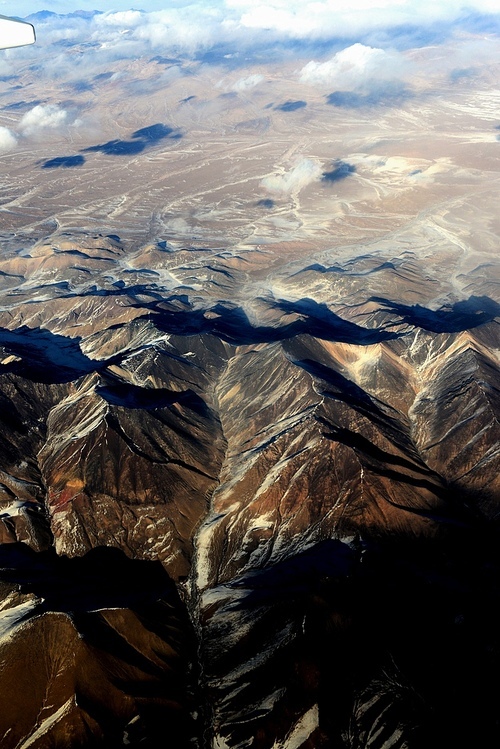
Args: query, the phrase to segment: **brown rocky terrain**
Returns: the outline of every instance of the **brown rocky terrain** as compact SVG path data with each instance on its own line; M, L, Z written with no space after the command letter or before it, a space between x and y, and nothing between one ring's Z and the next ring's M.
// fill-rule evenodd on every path
M435 73L432 92L415 76L412 99L347 106L293 78L291 63L280 79L256 64L249 69L268 78L251 94L232 87L240 71L189 62L161 62L177 74L157 82L158 60L115 60L114 80L96 68L92 91L75 87L73 104L95 117L92 126L58 131L3 156L0 272L0 745L6 749L137 746L212 749L425 749L498 744L498 600L500 591L499 526L500 307L496 202L499 160L489 93L495 66L454 88ZM17 74L27 105L7 80L0 123L18 122L41 91L49 104L57 96L26 59ZM123 98L137 82L148 83L148 97Z
M474 296L436 308L372 295L371 278L376 275L379 294L399 283L426 287L425 270L414 256L408 263L362 257L328 267L322 262L280 270L279 284L288 298L267 294L239 304L190 289L189 280L201 267L237 291L240 276L219 252L154 249L164 268L184 282L176 289L116 282L100 289L95 282L77 295L66 288L39 302L9 292L2 317L2 535L5 578L3 663L6 700L5 746L110 746L128 736L131 720L139 738L157 741L165 723L149 711L156 704L177 737L175 747L213 726L215 746L286 746L371 746L371 734L417 746L438 746L457 710L463 713L469 739L479 720L486 737L494 733L467 681L476 667L483 682L496 662L494 630L478 641L477 631L497 597L498 405L498 304L488 296ZM88 253L122 257L125 251L113 237L85 239L52 236L52 257L57 258L59 242L78 265ZM168 697L169 652L180 670L194 681ZM328 275L344 289L338 304L323 302ZM27 712L15 701L32 675ZM245 273L261 278L261 264L248 255ZM180 619L173 629L161 613L168 610ZM203 717L179 719L177 706ZM31 663L29 676L19 672L18 660ZM56 642L28 654L44 637ZM181 596L170 604L173 593L173 579ZM300 294L316 286L317 298ZM103 553L97 565L92 562L92 551ZM71 279L72 265L64 263L65 277ZM153 585L162 568L166 581ZM462 664L458 690L456 657ZM342 303L356 295L359 304Z

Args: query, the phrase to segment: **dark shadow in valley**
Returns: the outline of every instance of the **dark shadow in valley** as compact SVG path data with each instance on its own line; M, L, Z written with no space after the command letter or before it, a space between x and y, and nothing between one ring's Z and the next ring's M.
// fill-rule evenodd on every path
M403 323L435 333L455 333L469 330L490 322L500 315L500 304L485 296L471 296L470 298L439 309L434 311L418 304L409 306L379 297L371 297L369 301L375 301L382 304L384 311L393 312L402 318Z
M384 473L391 469L393 474L395 471L390 467L395 467L402 468L422 476L438 478L438 474L436 474L423 463L416 463L401 455L394 454L384 450L358 432L355 432L346 428L334 427L332 432L324 433L325 438L339 442L353 448L356 452L364 457L372 470ZM431 491L439 490L441 488L428 482ZM411 481L415 478L404 475L403 479ZM401 480L402 475L398 474L398 480Z
M295 596L310 593L312 581L328 577L346 577L352 574L353 569L357 563L357 554L355 549L345 542L335 539L326 539L301 552L271 566L256 570L252 570L244 576L227 585L231 588L248 588L248 595L243 601L233 604L234 609L244 608L250 603L260 605L274 604L281 600L291 602Z
M94 260L106 262L114 262L108 258L100 256L92 256L80 250L74 249L54 249L54 254L60 255L71 256L88 260ZM74 293L67 296L69 297L75 297ZM79 266L75 266L76 269Z
M308 266L307 266L293 274L292 277L296 276L308 271L312 271L320 273L337 273L355 277L359 277L369 275L386 270L397 270L396 265L390 261L386 261L376 266L362 271L353 271L354 263L349 263L346 268L336 265L328 266L324 266L319 263L314 263Z
M262 199L257 202L257 206L260 207L270 210L271 209L275 206L275 204L274 200L270 199Z
M155 299L159 301L168 301L164 295L163 289L160 285L152 284L137 284L127 285L122 281L117 281L108 288L100 288L95 285L89 288L83 293L79 295L80 298L89 297L116 297L123 296L137 299L143 296L149 299ZM110 262L108 258L99 257L91 259ZM140 272L157 275L154 271L147 271L141 270ZM75 294L69 294L65 298L71 298ZM129 270L130 273L138 272L135 270Z
M191 389L176 391L165 388L152 388L142 387L121 381L107 374L103 384L96 387L96 391L104 400L113 405L129 409L154 410L165 408L175 404L188 408L202 415L207 415L207 405L195 391Z
M364 328L342 318L331 311L325 303L319 303L309 298L304 298L295 301L281 300L276 301L274 306L288 314L300 315L303 319L291 324L290 329L297 329L291 334L295 335L305 333L328 340L366 345L396 338L398 334L382 329L372 328Z
M156 326L163 331L180 335L191 335L205 333L210 333L229 343L240 344L250 344L275 342L306 334L328 340L367 345L399 337L399 334L381 329L367 329L345 320L329 310L326 304L320 304L308 298L292 302L284 300L275 302L273 307L296 318L287 324L286 318L277 327L252 325L245 312L240 306L219 303L208 309L192 309L186 310L170 309L162 302L139 305L155 313L154 320Z
M14 330L0 328L0 345L16 357L15 361L3 365L2 373L12 372L37 382L50 383L63 383L72 381L83 375L103 369L111 363L119 360L119 357L103 361L92 360L82 353L79 343L81 339L76 337L72 338L52 333L46 329L23 326Z
M200 726L192 716L193 709L201 704L196 683L198 670L195 635L185 606L178 594L175 585L159 561L130 559L118 548L96 547L80 557L59 556L53 549L37 553L22 543L0 545L0 584L15 587L22 594L36 595L32 608L26 606L13 626L28 623L22 635L4 648L4 663L20 662L15 674L24 672L31 683L39 685L41 694L50 691L55 701L61 695L53 685L56 680L62 680L79 710L90 719L81 733L78 720L67 725L77 739L64 745L118 749L127 735L126 744L152 749L164 744L165 724L172 746L184 749L192 746ZM3 710L12 709L12 693L1 694ZM56 701L52 703L55 717L59 715ZM26 729L31 729L27 712ZM50 726L44 725L51 738ZM33 648L40 649L33 658Z
M338 273L342 274L347 273L346 269L336 265L330 266L324 266L319 263L314 263L301 269L290 276L293 277L309 271L321 273Z
M356 383L346 377L338 371L310 357L311 353L309 346L299 339L284 344L284 349L287 356L292 363L310 374L316 381L315 390L324 397L344 403L370 422L384 435L385 439L394 445L396 450L411 458L403 465L418 472L424 473L428 476L436 476L423 462L413 444L406 434L398 426L399 415L396 410L367 392ZM319 417L317 421L330 431L337 431L338 427L323 418ZM394 461L399 462L397 456L393 454Z
M66 168L70 168L82 166L85 162L85 157L79 154L79 155L66 156L56 157L48 160L42 163L42 169Z
M41 600L35 610L39 614L45 611L88 612L104 608L129 608L162 598L176 597L176 588L160 562L130 559L120 549L105 547L94 548L81 557L71 558L57 555L53 549L37 552L22 543L0 544L0 580L16 584L21 593L31 593ZM33 610L26 616L34 616Z
M321 541L299 553L263 569L257 569L226 586L240 590L236 600L222 607L219 622L237 612L248 625L243 636L220 650L211 677L219 686L225 712L224 732L230 746L245 742L250 736L286 731L288 714L319 706L320 729L310 745L336 748L406 746L416 749L439 749L443 747L496 746L500 737L497 707L500 691L495 675L499 666L500 565L498 539L471 528L447 526L438 537L426 539L395 533L384 538L353 538L348 544L333 539ZM256 710L271 693L274 697L272 711ZM228 684L216 680L230 671L236 678Z
M310 358L297 358L296 354L301 352L292 344L288 345L285 349L292 363L304 370L318 381L318 391L328 397L345 403L380 427L383 424L391 421L386 412L382 410L381 403L371 396L357 384L334 369Z
M333 431L323 433L326 438L343 444L353 449L367 471L398 483L425 490L443 502L438 508L434 508L422 499L421 505L410 505L395 501L387 496L383 497L389 504L398 509L419 516L426 517L442 526L449 525L456 525L465 528L469 522L475 523L476 515L461 503L459 497L454 493L450 493L449 489L443 484L439 476L423 464L419 465L399 455L383 450L359 433L345 428L335 427Z

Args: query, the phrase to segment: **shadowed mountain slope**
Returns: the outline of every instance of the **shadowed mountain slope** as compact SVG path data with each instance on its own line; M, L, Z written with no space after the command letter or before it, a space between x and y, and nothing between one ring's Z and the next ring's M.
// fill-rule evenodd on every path
M118 236L74 238L64 235L2 260L5 285L0 313L0 526L2 747L160 745L168 734L171 745L218 749L423 748L495 743L499 737L495 706L499 691L490 686L497 664L499 445L498 301L483 294L439 301L441 280L425 283L429 271L415 259L362 255L347 260L321 255L263 270L261 254L189 248L168 249L165 242L126 251Z

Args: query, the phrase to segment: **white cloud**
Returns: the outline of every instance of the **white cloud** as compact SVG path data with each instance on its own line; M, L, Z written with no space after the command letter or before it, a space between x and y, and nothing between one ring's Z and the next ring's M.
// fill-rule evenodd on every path
M97 26L122 28L124 27L130 29L143 25L143 20L146 15L144 12L136 10L125 10L127 11L111 12L96 17Z
M350 90L362 88L369 80L390 81L403 75L408 67L407 63L401 54L356 43L342 50L329 60L322 63L311 61L303 67L300 73L300 82L331 86L334 86L343 90Z
M109 12L95 17L93 40L111 46L123 43L139 42L146 49L166 52L173 54L184 53L193 54L201 50L211 48L215 43L231 41L233 31L229 19L225 17L221 9L203 4L194 4L181 7L175 7L164 10L150 12L134 11L120 13Z
M320 179L322 174L322 169L318 162L312 159L307 158L303 158L291 169L282 173L264 178L261 182L261 186L269 192L277 194L292 194L297 193L309 184Z
M51 129L57 129L66 124L68 119L68 114L66 110L62 109L56 105L37 105L27 112L22 118L19 126L22 133L28 137L42 130Z
M108 10L105 3L92 0L79 0L77 8L91 10L100 5L105 12L95 18L94 24L102 30L107 27L108 31L127 29L132 33L145 25L160 27L167 25L174 36L211 34L218 29L217 36L228 39L227 31L236 29L271 30L283 37L292 35L297 38L339 36L380 28L407 24L430 25L438 21L449 21L461 18L469 12L499 13L498 0L468 0L465 4L454 0L308 0L199 0L147 0L148 13L130 9L130 0L115 0L113 12ZM19 0L6 0L1 5L4 15L25 15L40 10L40 2L36 0L24 0L20 5ZM47 0L46 7L62 14L69 4ZM72 25L85 23L82 18L74 17L67 20L50 19L50 26L57 22L60 26L71 21ZM40 23L46 30L49 24ZM148 34L155 32L150 28Z
M400 78L399 64L402 59L387 51L390 46L411 47L413 37L416 45L435 44L461 28L474 29L474 20L466 21L471 12L500 14L497 0L469 0L466 7L454 0L309 0L190 0L151 0L147 3L148 11L129 10L127 0L118 0L113 11L106 10L89 18L78 16L51 16L37 22L37 45L15 51L16 59L40 59L41 49L58 41L58 46L51 49L54 55L44 61L42 75L60 79L78 70L89 78L95 70L118 59L135 59L152 54L168 56L198 56L213 50L213 59L226 62L230 55L247 58L257 49L272 50L273 60L280 51L289 56L302 45L286 46L289 41L311 43L319 41L331 43L333 52L340 38L362 43L364 58L358 48L358 59L342 59L341 52L327 62L313 60L302 74L311 82L333 80L342 73L355 82L364 76L389 76L391 61ZM19 13L7 3L4 12ZM484 21L477 27L484 36ZM29 12L27 1L23 6L23 14ZM85 45L76 51L72 43ZM80 8L92 6L82 0ZM60 10L55 4L49 2L48 6Z
M7 128L0 125L0 153L8 152L13 149L17 145L17 141L16 136Z
M231 91L242 92L252 89L264 80L264 76L260 74L252 74L252 75L245 77L239 79L231 85Z
M226 5L240 12L240 21L243 26L253 29L272 30L291 37L315 39L356 35L379 29L409 25L422 26L431 26L437 22L449 22L463 18L468 12L491 13L499 13L498 3L494 0L470 0L465 6L452 0L313 0L309 2L298 0L268 0L268 2L256 3L249 0L227 0Z
M11 65L5 59L1 58L0 59L0 76L8 76L13 73L13 69Z

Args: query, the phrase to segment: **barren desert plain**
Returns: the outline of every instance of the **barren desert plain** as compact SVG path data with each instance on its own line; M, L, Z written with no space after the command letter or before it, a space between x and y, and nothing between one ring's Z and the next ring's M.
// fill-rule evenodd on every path
M409 28L385 44L376 36L249 47L239 40L172 49L146 26L148 13L124 16L34 14L37 44L0 54L0 744L3 749L141 746L153 749L451 749L494 746L500 741L498 702L500 563L499 527L500 303L500 50L496 15L425 35Z

